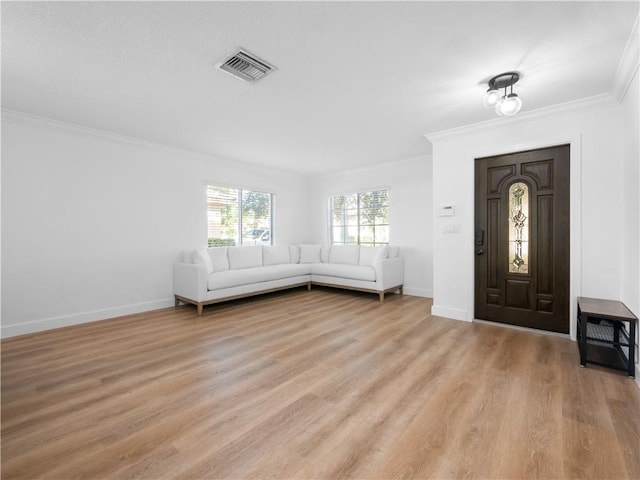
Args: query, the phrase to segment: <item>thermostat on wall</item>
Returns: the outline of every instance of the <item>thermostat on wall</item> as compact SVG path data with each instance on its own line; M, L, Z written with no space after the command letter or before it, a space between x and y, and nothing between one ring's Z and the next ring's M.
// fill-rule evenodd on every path
M455 214L455 206L453 205L442 205L439 209L439 216L454 216Z

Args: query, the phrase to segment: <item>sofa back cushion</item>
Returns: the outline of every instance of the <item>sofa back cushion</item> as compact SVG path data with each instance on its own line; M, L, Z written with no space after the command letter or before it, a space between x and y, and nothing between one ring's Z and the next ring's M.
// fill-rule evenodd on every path
M300 249L298 245L290 245L289 248L290 258L290 262L296 264L300 262Z
M329 258L331 247L331 245L325 245L327 244L323 245L322 244L320 256L322 264L323 263L327 263L329 262Z
M229 262L228 258L227 247L213 247L208 249L208 253L211 259L213 268L213 272L216 272L229 270Z
M256 246L248 246L228 247L227 251L228 255L230 269L234 270L246 268L258 267L263 265L262 252L262 248L261 244Z
M320 260L321 245L301 244L300 247L300 263L318 263L322 260Z
M360 245L332 245L329 255L329 263L345 264L352 265L358 265L359 259Z
M263 264L266 266L270 265L274 265L285 264L290 263L290 255L288 246L263 246Z
M379 261L387 258L387 245L372 247L361 247L359 261L359 265L369 265L373 266Z

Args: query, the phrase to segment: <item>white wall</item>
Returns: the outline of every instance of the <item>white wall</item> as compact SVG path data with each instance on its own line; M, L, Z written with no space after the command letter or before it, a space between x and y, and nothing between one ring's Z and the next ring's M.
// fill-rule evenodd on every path
M385 187L390 187L390 244L400 246L405 266L405 293L410 295L430 297L433 291L432 270L432 162L430 156L420 156L366 169L331 175L318 176L311 179L310 186L310 216L314 242L326 244L329 242L327 199L332 194L356 192Z
M640 88L639 73L636 68L636 72L621 106L622 111L626 149L623 160L623 202L622 263L623 281L622 300L632 311L636 316L640 316L640 181L640 123L639 119L640 105ZM636 345L640 345L640 327L636 332ZM636 380L640 384L640 371L636 365ZM636 348L636 364L640 364L640 356Z
M622 105L624 133L627 140L625 144L626 148L623 160L623 243L622 267L623 273L623 301L636 315L640 316L640 180L640 153L639 140L640 124L639 120L640 100L640 83L637 69L636 73Z
M623 255L622 232L624 222L621 180L626 138L623 132L620 104L609 105L568 113L508 120L500 119L484 126L447 134L430 137L434 147L434 207L450 203L456 204L456 223L461 225L461 234L442 234L442 219L435 219L434 235L434 314L471 321L474 313L474 271L473 248L474 208L474 158L567 143L571 145L571 334L575 339L575 297L579 295L607 298L620 298L623 284L622 259Z
M207 182L253 188L276 193L275 240L282 244L309 241L309 223L307 213L308 178L178 150L165 148L3 111L2 145L2 336L9 336L173 305L172 294L172 266L183 249L205 247L207 238L205 188Z

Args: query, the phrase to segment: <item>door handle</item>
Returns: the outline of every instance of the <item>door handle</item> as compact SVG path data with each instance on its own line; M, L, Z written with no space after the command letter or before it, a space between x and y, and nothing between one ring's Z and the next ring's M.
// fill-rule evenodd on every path
M479 250L475 250L477 251L475 252L477 256L480 256L484 254L485 253L483 249L477 249Z

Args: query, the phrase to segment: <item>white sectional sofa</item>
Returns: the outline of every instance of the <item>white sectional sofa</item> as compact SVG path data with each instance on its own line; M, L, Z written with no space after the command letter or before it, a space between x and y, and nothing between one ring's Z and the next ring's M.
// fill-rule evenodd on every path
M284 289L306 285L309 290L313 284L378 293L380 301L384 300L385 293L397 291L403 294L403 262L397 247L325 246L304 244L288 246L265 246L217 247L183 253L183 261L174 265L174 290L176 306L182 303L196 304L198 315L202 314L204 305Z

